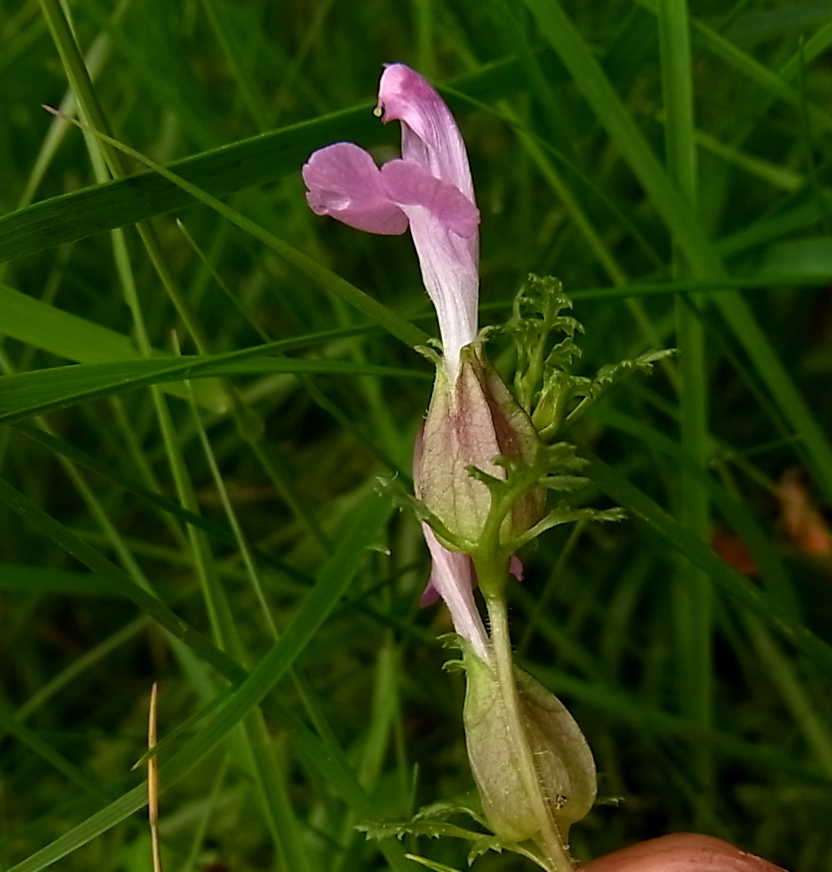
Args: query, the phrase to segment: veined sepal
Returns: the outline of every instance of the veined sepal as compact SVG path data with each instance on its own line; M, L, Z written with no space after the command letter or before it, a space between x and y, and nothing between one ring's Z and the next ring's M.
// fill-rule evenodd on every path
M488 488L470 472L471 466L485 475L497 478L504 477L500 459L530 462L536 455L541 444L532 423L488 360L479 340L460 349L458 371L451 373L443 360L437 362L436 378L428 412L418 437L414 458L414 482L416 495L439 520L451 536L448 547L455 547L453 541L479 542L492 512L492 500ZM513 533L520 533L536 522L543 513L545 494L539 490L519 494L501 520ZM435 527L438 537L445 539L445 534Z
M514 669L521 733L509 721L510 715L505 703L506 689L502 688L494 668L477 656L467 641L457 636L453 641L463 653L461 664L466 674L466 689L463 716L469 760L488 824L497 836L512 844L538 840L541 830L535 799L527 794L528 781L521 769L524 754L515 745L515 736L528 743L534 768L533 777L546 804L546 810L566 845L570 826L588 813L595 800L597 789L595 764L589 745L575 720L559 700L533 677L518 667Z

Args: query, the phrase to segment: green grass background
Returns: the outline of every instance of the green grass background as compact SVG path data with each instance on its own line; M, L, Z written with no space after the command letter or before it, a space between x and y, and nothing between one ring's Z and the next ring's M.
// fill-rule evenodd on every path
M0 869L149 870L150 860L142 769L150 682L160 682L161 831L166 871L416 869L406 851L465 869L466 845L451 841L365 842L356 821L406 819L421 805L471 790L461 727L462 679L444 672L436 635L450 628L443 607L417 608L429 567L417 524L375 487L380 475L408 484L413 435L430 396L431 365L410 348L437 333L409 239L373 237L316 217L306 208L299 168L312 150L343 138L373 149L379 161L396 155L398 132L371 115L382 63L403 60L434 81L455 111L468 144L482 219L482 320L500 324L527 272L559 276L586 328L581 373L652 348L679 347L676 359L620 386L567 434L591 460L587 503L627 507L628 522L551 531L525 555L526 581L511 588L511 619L519 661L562 697L581 724L596 755L603 801L572 833L573 854L583 860L666 831L714 833L799 872L827 871L832 863L831 562L806 556L782 534L775 487L785 469L801 468L812 500L832 506L832 300L832 138L832 9L828 2L633 0L416 1L88 0L0 0L0 785ZM742 539L759 569L750 582L709 549L714 524ZM42 103L76 113L167 169L164 173L45 113ZM515 856L481 858L481 870L532 868ZM511 352L497 340L493 356L510 372Z

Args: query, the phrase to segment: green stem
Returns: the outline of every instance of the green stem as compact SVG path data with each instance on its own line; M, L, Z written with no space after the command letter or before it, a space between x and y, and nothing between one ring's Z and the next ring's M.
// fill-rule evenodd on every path
M541 860L550 872L573 872L574 868L556 823L544 796L520 710L520 702L515 677L505 598L501 595L485 597L489 617L494 666L505 712L510 739L526 794L533 807L538 828L538 837L534 840L542 855ZM478 579L490 579L489 589L496 590L503 586L492 576L505 571L500 562L486 561L476 561Z
M687 0L660 0L657 6L663 98L667 119L665 126L666 161L669 176L691 211L696 212L697 186L697 157L694 136L694 113L692 67ZM673 591L675 633L678 647L678 692L680 706L704 728L710 727L713 719L713 644L712 637L713 607L710 578L698 568L685 561L680 565ZM680 430L683 449L701 470L706 468L708 459L708 394L706 347L700 300L676 297L677 344L680 354ZM700 539L707 540L709 532L709 508L707 492L694 475L682 469L680 476L679 521ZM674 242L673 251L674 276L684 278L695 272L695 267ZM713 767L708 751L700 748L696 763L700 781L706 785L713 780Z

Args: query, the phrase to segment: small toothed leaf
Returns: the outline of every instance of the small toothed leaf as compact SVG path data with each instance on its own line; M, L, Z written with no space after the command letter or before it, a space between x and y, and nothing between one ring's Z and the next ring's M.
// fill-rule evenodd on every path
M568 523L572 523L580 521L607 522L616 522L626 519L626 513L624 509L619 507L603 510L587 507L575 508L564 502L560 502L556 508L551 511L532 528L513 544L518 548L537 537L547 530Z
M435 802L421 808L414 816L414 820L445 820L449 817L462 814L466 815L483 827L488 828L486 822L480 798L476 791L472 790L454 799Z
M571 308L572 302L563 291L562 284L556 278L531 275L516 296L512 316L502 330L513 338L517 351L517 365L514 380L514 388L518 402L528 414L541 439L545 442L552 441L564 424L572 423L611 386L632 372L649 372L655 362L675 352L669 350L647 352L637 358L603 366L594 378L573 374L571 370L574 359L582 354L575 340L576 333L583 332L583 326L573 317L562 312ZM555 342L553 335L561 333L563 338Z
M356 825L356 829L365 833L368 839L377 840L393 837L401 839L406 835L423 836L431 838L449 837L462 839L471 842L471 847L468 856L468 864L489 851L500 853L508 851L524 856L544 868L540 858L532 848L500 838L490 832L479 796L475 790L452 800L437 802L421 808L409 822L391 822L363 821ZM447 818L464 815L472 819L487 832L472 830L449 822ZM415 855L407 855L412 859L431 869L436 869L444 872L450 868ZM442 638L449 644L464 649L465 645L455 633Z
M582 401L567 415L565 424L572 424L576 420L611 387L635 372L650 373L654 364L659 361L675 354L676 349L665 349L645 353L636 358L622 361L601 367L596 376L586 387L582 387L574 392L573 398L582 397Z
M396 837L400 840L406 835L426 836L432 838L439 838L445 836L473 841L481 838L483 834L443 821L417 821L413 820L408 822L391 822L363 821L356 824L356 829L365 833L368 840L379 840L392 837Z
M574 358L582 353L573 338L576 332L583 332L583 326L572 316L560 314L565 309L571 309L573 302L564 294L561 282L553 277L540 277L530 274L527 281L521 288L515 299L512 316L503 329L512 337L517 347L518 362L514 382L518 402L530 415L535 405L547 371L568 371ZM564 338L553 344L550 335L557 332L564 334Z

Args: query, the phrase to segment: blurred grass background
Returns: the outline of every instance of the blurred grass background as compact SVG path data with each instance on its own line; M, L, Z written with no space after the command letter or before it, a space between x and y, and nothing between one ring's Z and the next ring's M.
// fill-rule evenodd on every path
M461 727L462 680L444 672L436 635L450 628L443 608L417 609L428 566L417 525L373 490L378 475L408 480L413 434L430 397L431 365L407 347L436 333L409 238L376 238L311 215L298 169L313 149L344 138L374 149L380 162L396 154L398 133L371 114L382 63L403 60L437 83L457 115L468 144L482 219L483 322L500 324L527 272L560 277L585 328L581 373L653 348L678 346L679 357L618 387L568 434L593 461L586 501L627 506L627 523L552 531L524 556L527 580L511 589L513 632L521 662L565 700L597 755L602 803L571 833L574 856L584 860L644 838L687 829L713 833L798 872L827 871L832 863L832 652L830 641L832 551L825 513L832 504L832 371L831 10L827 2L631 0L367 3L199 0L0 1L0 720L0 869L148 870L150 859L141 770L150 682L160 682L161 834L167 871L413 869L407 850L465 869L466 845L449 841L367 843L353 825L361 819L406 819L421 805L471 789ZM75 114L79 101L91 123L177 173L166 180L39 108L45 103ZM479 859L484 871L527 867L512 854ZM498 341L492 351L508 372L512 357Z

